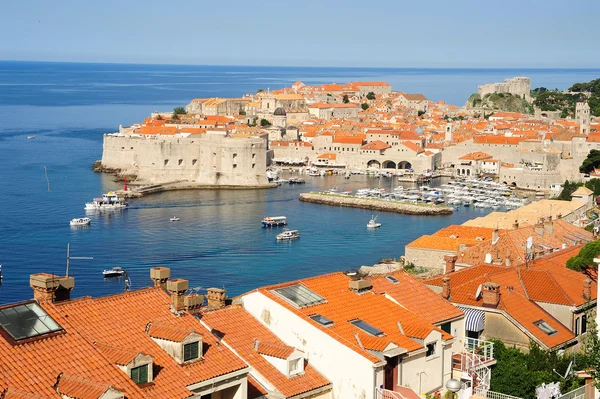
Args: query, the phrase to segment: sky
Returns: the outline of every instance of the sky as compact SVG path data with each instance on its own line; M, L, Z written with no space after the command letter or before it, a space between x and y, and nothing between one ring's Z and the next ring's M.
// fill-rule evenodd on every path
M417 1L399 0L304 0L300 1L248 0L211 1L207 0L180 0L176 2L148 0L20 0L3 2L0 17L0 60L220 65L388 67L545 68L595 68L600 66L600 53L594 29L600 12L600 0L507 0L499 1L465 0L454 1L440 0Z

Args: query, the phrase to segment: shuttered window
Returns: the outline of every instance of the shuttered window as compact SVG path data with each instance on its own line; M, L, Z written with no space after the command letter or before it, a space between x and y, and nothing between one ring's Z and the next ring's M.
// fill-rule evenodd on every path
M139 367L133 368L131 370L131 377L133 381L137 384L141 384L149 382L148 381L148 365L144 365Z
M199 357L199 342L195 342L188 344L184 345L184 361L188 361L196 359Z

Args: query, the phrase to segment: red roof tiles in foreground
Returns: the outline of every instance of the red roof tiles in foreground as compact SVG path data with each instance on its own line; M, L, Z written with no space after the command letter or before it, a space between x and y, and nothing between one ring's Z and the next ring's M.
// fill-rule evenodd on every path
M206 313L202 317L202 321L211 328L223 335L223 342L233 348L253 369L270 383L280 392L286 396L290 397L316 389L328 386L330 382L317 372L309 363L305 365L304 374L287 377L260 354L286 358L295 350L282 342L270 331L241 307L235 305L230 307ZM258 339L258 352L254 348ZM249 387L253 380L249 378ZM261 385L255 382L259 389Z

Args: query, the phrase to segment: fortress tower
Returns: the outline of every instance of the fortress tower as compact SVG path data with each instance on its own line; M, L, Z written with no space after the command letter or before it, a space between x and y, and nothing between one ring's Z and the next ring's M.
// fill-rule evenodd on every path
M580 134L589 135L590 131L590 108L587 102L578 102L576 105L575 118L576 122L580 125Z

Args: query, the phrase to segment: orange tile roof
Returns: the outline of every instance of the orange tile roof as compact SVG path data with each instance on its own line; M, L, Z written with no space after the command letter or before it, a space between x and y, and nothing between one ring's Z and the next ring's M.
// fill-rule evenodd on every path
M383 150L389 148L391 148L391 146L379 140L375 140L375 141L368 143L364 145L359 149L363 150Z
M405 141L401 143L401 144L407 148L418 154L424 152L423 148L410 141Z
M351 103L345 104L344 103L338 104L331 104L320 102L319 103L315 103L310 105L309 108L317 108L321 109L334 108L359 108L358 104Z
M201 335L196 331L192 329L188 328L184 328L165 325L155 323L151 323L148 327L148 335L152 337L157 338L163 339L175 342L181 342L191 334L194 333Z
M3 392L3 394L2 399L40 399L41 397L25 391L18 389L13 388L9 388Z
M395 301L405 308L433 324L437 324L463 316L463 312L452 304L435 293L421 282L404 271L389 274L398 280L398 284L394 284L386 278L388 276L380 276L372 277L373 291L377 293L389 295Z
M178 132L176 127L155 126L147 125L146 126L142 126L134 131L134 133L146 135L173 135Z
M444 251L458 251L460 245L474 246L482 242L475 239L457 238L453 238L437 236L423 235L406 245L406 247L415 248L420 248L437 250Z
M487 135L482 136L476 136L474 139L474 143L481 144L491 144L512 145L516 145L520 142L524 140L523 138L519 137L509 137L501 136Z
M272 384L276 389L287 397L298 395L309 391L328 386L330 382L320 374L311 366L310 361L305 365L304 374L294 376L289 378L254 350L255 340L259 340L259 352L266 341L274 345L294 349L283 344L275 335L240 306L235 305L229 307L206 313L202 317L202 321L211 328L223 334L223 341L229 345L255 370Z
M488 240L492 238L492 233L494 229L490 228L479 227L458 225L451 225L443 228L432 234L433 236L448 237L471 239L477 240L479 238L484 240ZM499 230L500 235L505 232L505 230Z
M358 135L356 136L345 136L341 137L336 135L333 139L332 141L333 143L348 144L357 144L362 145L363 141L363 137Z
M337 156L336 153L325 153L320 155L319 156L318 154L317 159L321 159L336 160Z
M256 348L256 352L260 354L277 358L282 359L286 359L295 352L295 348L289 346L282 343L268 342L258 340L255 342Z
M349 277L342 273L334 273L278 285L260 288L258 291L315 327L326 333L339 342L370 360L377 363L380 359L360 345L364 339L374 346L373 338L379 342L378 347L385 347L392 343L410 352L423 349L423 345L417 342L411 338L424 339L434 330L441 333L444 340L453 338L414 313L372 291L359 295L349 290ZM271 291L295 284L300 284L324 298L326 302L299 309L294 307ZM383 332L383 336L371 336L348 321L360 319ZM333 325L326 327L313 320L308 316L318 314L333 321ZM398 327L398 322L402 324L403 334Z
M459 158L461 160L472 160L476 161L481 160L488 159L492 158L492 155L482 152L473 152L465 155Z
M186 398L190 393L186 386L246 368L246 364L228 349L219 343L212 334L203 334L202 359L180 365L167 353L158 346L146 332L146 328L150 322L190 330L204 330L203 326L191 315L186 313L177 315L170 311L170 296L164 291L158 288L149 288L136 291L99 298L83 298L44 306L52 316L61 317L68 314L68 319L78 333L90 342L118 343L119 348L126 348L130 351L143 353L151 356L154 364L161 370L154 378L152 387L144 390L151 397ZM70 371L69 375L79 375Z
M113 388L112 386L105 384L93 382L86 379L62 375L56 387L57 392L70 398L83 399L98 399L110 389Z
M94 342L94 344L100 353L101 353L112 363L119 365L124 366L128 364L135 359L139 355L143 353L135 350L125 348L121 348L109 345L99 342Z

